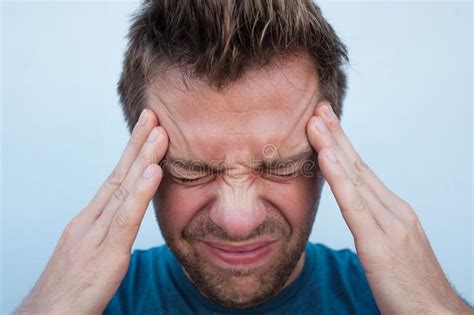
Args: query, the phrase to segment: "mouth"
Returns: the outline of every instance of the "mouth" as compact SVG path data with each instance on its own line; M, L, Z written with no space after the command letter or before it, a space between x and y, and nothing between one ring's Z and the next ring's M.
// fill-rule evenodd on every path
M232 267L245 267L247 268L256 266L264 263L276 249L276 240L269 241L262 241L239 245L204 241L200 242L204 251L212 262L218 265L222 265Z

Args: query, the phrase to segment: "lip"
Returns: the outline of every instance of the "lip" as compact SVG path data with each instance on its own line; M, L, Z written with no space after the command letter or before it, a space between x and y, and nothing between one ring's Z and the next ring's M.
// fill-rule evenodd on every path
M205 251L209 253L209 258L212 260L217 260L217 263L234 266L241 266L250 267L262 263L266 260L265 258L269 257L275 246L276 240L271 241L261 241L248 244L238 245L203 241L202 243Z

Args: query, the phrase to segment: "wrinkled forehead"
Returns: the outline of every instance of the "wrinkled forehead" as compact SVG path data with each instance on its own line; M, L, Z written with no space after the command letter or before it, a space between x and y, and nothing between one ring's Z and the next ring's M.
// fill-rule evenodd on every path
M310 147L304 132L305 126L312 114L319 97L319 85L315 71L308 57L284 61L267 68L247 72L243 78L218 91L201 80L185 78L178 70L170 70L150 85L147 92L150 108L155 111L161 124L168 132L170 139L169 151L173 156L206 160L237 160L261 156L263 148L271 144L284 154Z

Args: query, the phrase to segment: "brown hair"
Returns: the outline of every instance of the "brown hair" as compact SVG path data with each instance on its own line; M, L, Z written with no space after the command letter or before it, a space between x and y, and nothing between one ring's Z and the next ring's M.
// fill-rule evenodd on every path
M245 71L251 67L268 65L276 58L304 52L309 53L319 77L321 96L332 104L336 115L340 117L347 84L344 66L348 59L346 48L334 31L330 24L324 19L318 6L310 0L145 0L141 8L134 14L128 36L129 42L118 87L121 104L129 129L132 130L142 109L146 107L147 98L145 93L149 83L156 77L158 66L172 66L181 68L187 76L206 80L210 85L220 89L242 77Z

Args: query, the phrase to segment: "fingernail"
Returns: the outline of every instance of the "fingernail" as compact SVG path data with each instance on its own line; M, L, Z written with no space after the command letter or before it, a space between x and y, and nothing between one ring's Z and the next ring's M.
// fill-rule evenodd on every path
M323 111L327 119L333 120L337 120L337 117L334 112L331 106L324 106L323 109Z
M337 158L333 150L332 149L328 149L326 152L326 155L328 159L332 162L337 162Z
M323 133L327 131L327 129L324 123L321 118L320 118L316 116L315 118L315 122L314 123L318 131Z
M159 134L158 129L159 128L154 127L148 137L147 142L153 142L157 139Z
M153 177L156 173L157 169L157 165L155 164L152 164L148 165L143 173L143 176L147 178Z
M141 114L139 118L139 125L142 126L146 125L147 120L148 118L147 109L144 109Z

